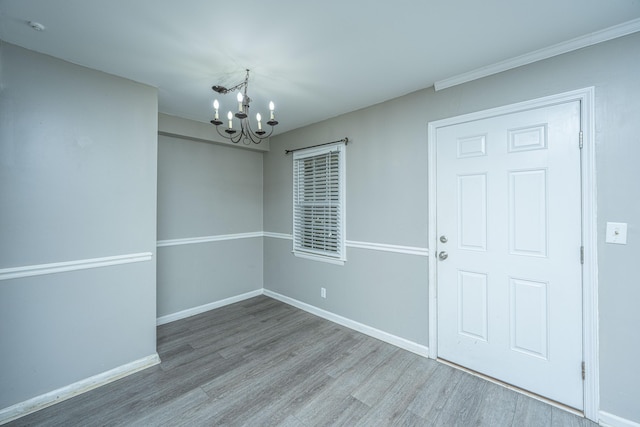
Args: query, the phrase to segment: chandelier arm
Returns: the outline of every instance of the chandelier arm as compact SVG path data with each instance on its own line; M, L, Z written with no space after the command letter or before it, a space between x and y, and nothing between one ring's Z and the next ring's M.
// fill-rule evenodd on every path
M262 140L269 138L274 132L274 126L272 126L269 132L263 135L258 135L251 127L248 118L240 120L240 131L235 134L225 134L220 131L219 126L215 126L217 133L222 137L235 143L239 142L243 139L243 135L245 140L249 140L255 144L260 144Z
M241 141L243 133L244 132L239 132L239 133L231 135L229 138L232 142L237 144L237 143Z
M217 131L220 136L226 139L228 139L230 138L226 135L224 135L220 132L219 127L220 126L215 126L215 127Z
M274 130L274 126L271 126L271 130L266 134L260 135L255 132L249 125L248 129L252 136L252 140L255 144L259 144L262 140L269 138L272 134ZM253 138L254 137L258 140L254 140Z
M248 145L251 143L246 143L247 137L248 135L250 138L250 134L247 131L247 127L246 123L247 119L246 118L241 120L240 121L241 134L243 135L242 141L244 145Z
M249 140L255 144L259 144L264 138L259 135L255 134L255 133L251 127L248 118L243 120L243 122L242 126L245 136L244 140Z
M226 134L226 135L221 132L220 131L219 126L215 126L217 131L219 135L225 139L229 140L234 143L238 143L240 140L242 135L242 131L238 134L236 139L235 140L233 134Z

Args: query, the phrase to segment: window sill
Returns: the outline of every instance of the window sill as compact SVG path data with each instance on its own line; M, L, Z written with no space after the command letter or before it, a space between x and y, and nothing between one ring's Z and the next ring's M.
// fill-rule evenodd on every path
M333 258L312 254L301 252L295 251L291 251L295 256L306 259L328 263L336 265L344 265L346 260L341 259Z

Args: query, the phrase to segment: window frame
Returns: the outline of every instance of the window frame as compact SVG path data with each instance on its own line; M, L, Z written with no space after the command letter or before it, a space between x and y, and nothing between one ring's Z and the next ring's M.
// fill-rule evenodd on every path
M292 253L298 257L335 264L340 265L344 265L346 258L346 171L346 144L342 142L337 144L299 150L293 153L293 216L292 220L293 238L293 248ZM300 178L297 171L301 161L314 157L320 157L337 152L338 154L338 174L337 172L338 182L337 186L338 194L338 203L337 218L333 217L338 231L336 241L336 252L316 249L304 248L300 243L299 227L297 221L300 216L299 209L302 204L297 204L299 197L299 186ZM330 207L334 206L332 202L328 201L327 206Z

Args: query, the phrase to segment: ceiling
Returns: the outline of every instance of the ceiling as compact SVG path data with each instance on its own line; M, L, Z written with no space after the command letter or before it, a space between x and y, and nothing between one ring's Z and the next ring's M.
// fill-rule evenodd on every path
M206 122L211 119L213 98L219 97L222 112L236 107L235 94L219 95L210 90L212 85L232 86L242 81L247 68L251 70L249 93L252 113L262 112L265 116L269 100L275 101L279 133L352 111L431 86L436 82L631 21L636 31L640 29L640 0L399 0L389 1L353 0L247 0L232 2L208 0L0 0L0 39L30 49L98 70L135 80L158 88L160 112ZM27 24L31 20L45 26L45 31L36 31Z

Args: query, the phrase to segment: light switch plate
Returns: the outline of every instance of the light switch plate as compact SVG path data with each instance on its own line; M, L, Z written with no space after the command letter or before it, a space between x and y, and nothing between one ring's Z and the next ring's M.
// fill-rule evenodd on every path
M607 222L606 233L606 243L621 244L627 244L627 223L621 223Z

